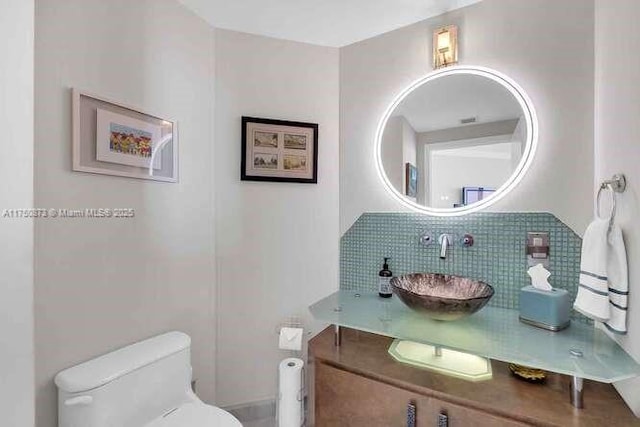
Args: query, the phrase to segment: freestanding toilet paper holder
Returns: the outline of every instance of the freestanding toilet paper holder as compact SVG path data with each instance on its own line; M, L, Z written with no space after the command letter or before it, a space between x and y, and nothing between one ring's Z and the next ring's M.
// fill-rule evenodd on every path
M301 422L300 427L305 427L307 420L307 407L305 399L306 381L306 371L304 361L302 361L303 364L300 372L301 378L301 385L296 397L296 401L300 402L301 408ZM286 427L280 425L280 418L279 420L280 413L279 409L281 397L280 384L278 380L277 389L276 409L275 407L277 427ZM288 366L292 367L295 366L294 362L288 362Z

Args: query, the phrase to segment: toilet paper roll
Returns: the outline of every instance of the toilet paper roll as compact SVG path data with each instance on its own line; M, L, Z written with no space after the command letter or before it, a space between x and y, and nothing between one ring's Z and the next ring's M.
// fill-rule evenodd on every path
M279 369L279 389L278 412L278 427L300 427L303 423L303 398L304 394L303 379L303 369L304 363L301 359L295 358L286 358L280 362Z
M303 329L301 328L282 327L280 330L279 341L279 348L284 350L288 350L301 351L302 347Z

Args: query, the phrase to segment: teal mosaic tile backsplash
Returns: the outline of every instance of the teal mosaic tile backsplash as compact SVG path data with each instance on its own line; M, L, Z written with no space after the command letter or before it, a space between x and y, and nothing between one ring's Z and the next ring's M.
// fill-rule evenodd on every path
M554 216L548 213L479 213L458 217L435 217L411 213L364 213L341 238L340 263L340 289L367 292L377 292L378 273L382 266L383 257L390 257L389 266L395 276L415 272L430 272L460 275L487 282L494 287L496 293L488 304L499 307L517 309L520 289L530 283L525 251L527 232L548 232L550 237L550 283L556 288L566 289L574 300L577 292L580 258L581 238ZM447 258L443 260L439 258L440 245L436 241L443 232L454 236L454 245L448 248ZM426 248L419 244L419 236L424 232L429 232L435 242ZM473 247L465 248L459 242L465 233L473 234L475 241ZM583 316L574 312L574 320L586 320Z

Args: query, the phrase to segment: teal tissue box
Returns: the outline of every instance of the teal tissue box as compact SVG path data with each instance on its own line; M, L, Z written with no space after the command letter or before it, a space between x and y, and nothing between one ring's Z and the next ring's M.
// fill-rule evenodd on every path
M570 322L570 312L571 306L570 297L567 291L563 289L554 289L551 291L545 291L537 289L532 286L527 286L521 289L519 301L520 309L520 321L534 326L553 331L559 331L569 326Z

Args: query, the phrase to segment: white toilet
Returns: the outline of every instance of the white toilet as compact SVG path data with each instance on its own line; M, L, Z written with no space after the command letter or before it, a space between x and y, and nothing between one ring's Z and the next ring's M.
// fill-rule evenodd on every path
M60 372L54 379L58 389L59 427L242 427L241 423L229 413L219 408L205 404L191 390L192 371L190 359L190 336L180 332L170 332L120 349Z

